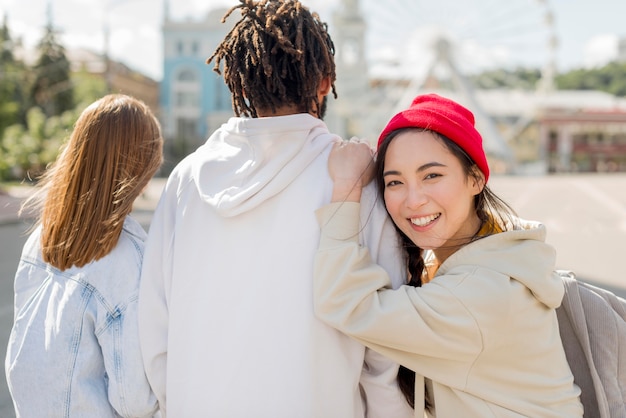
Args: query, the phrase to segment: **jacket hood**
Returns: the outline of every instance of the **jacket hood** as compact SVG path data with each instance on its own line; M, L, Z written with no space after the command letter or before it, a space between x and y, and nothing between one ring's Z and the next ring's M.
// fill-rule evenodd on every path
M561 303L564 293L564 287L561 279L555 271L556 253L553 247L545 242L546 234L546 229L544 225L537 222L527 221L519 219L521 229L498 233L478 240L463 247L442 264L438 272L444 273L448 266L463 264L480 265L498 272L520 282L526 286L540 302L551 308L557 308ZM451 258L455 262L448 263Z
M283 190L316 158L334 141L341 140L338 136L329 133L326 125L323 121L308 114L297 114L285 116L262 118L245 118L233 117L212 134L207 141L194 154L193 169L193 177L201 198L216 209L221 216L230 217L252 210L260 204Z

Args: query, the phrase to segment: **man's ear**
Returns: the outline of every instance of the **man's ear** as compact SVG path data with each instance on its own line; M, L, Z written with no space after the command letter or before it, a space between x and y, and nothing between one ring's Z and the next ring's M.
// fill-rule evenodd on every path
M321 79L318 90L318 95L325 96L329 94L331 90L332 86L331 78L328 76Z

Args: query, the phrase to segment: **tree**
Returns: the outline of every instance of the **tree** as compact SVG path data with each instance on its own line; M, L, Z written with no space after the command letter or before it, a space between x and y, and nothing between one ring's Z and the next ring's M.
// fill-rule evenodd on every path
M34 104L40 107L46 116L58 115L74 107L73 92L73 86L70 77L70 63L66 56L64 47L57 41L56 32L50 22L45 29L44 36L37 46L39 57L33 68L34 74L34 82L31 93Z
M560 75L556 77L556 83L559 89L582 90L593 90L604 91L622 97L626 97L626 63L621 62L612 62L602 67L590 69L576 69Z
M14 47L16 44L11 37L7 21L7 17L5 14L0 32L0 137L8 126L18 123L24 123L27 103L26 102L25 86L27 86L27 71L23 63L15 59L13 52Z
M497 69L483 72L471 78L474 84L478 88L486 89L509 88L531 90L535 89L541 77L541 70L532 68L530 69L520 67L513 70L505 69Z
M67 111L60 115L47 117L39 107L33 107L28 111L26 125L16 124L8 127L0 140L0 180L17 179L21 180L25 179L36 180L43 172L48 165L55 160L62 145L69 138L74 124L83 109L78 108Z
M106 82L102 77L97 74L90 73L84 69L79 69L81 70L71 73L71 80L74 87L73 93L74 95L74 101L77 107L83 108L108 93Z
M0 31L0 62L5 63L10 61L14 61L14 57L12 51L12 41L9 30L7 22L7 15L4 15L2 28L1 26Z

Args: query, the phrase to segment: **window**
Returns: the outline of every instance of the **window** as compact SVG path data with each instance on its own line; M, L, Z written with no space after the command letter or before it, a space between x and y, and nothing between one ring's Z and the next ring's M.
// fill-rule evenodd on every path
M343 45L343 50L341 53L343 63L349 66L355 65L359 59L359 49L358 42L353 39L346 39Z
M185 81L192 82L196 81L196 75L194 71L190 70L182 70L178 75L177 79L179 80L177 81Z
M177 121L177 133L178 138L185 139L194 139L198 136L197 131L197 126L198 122L194 119L180 118Z
M196 92L188 91L177 91L176 94L176 106L181 107L197 107L199 103L199 97Z

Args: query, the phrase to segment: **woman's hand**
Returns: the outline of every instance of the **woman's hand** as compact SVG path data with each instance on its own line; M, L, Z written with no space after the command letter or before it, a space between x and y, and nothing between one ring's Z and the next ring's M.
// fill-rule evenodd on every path
M348 141L343 141L334 145L328 160L329 173L334 182L332 202L347 201L357 202L360 200L362 188L372 180L374 173L373 155L374 151L367 141L353 138Z

